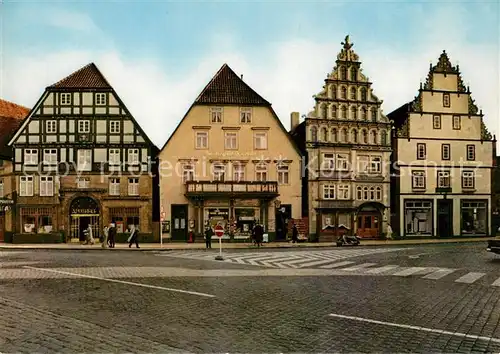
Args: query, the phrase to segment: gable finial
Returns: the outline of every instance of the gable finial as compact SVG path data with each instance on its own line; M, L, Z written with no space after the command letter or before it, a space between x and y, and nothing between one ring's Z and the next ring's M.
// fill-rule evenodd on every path
M353 43L350 43L349 40L350 40L349 35L346 35L344 42L341 42L341 45L342 43L344 49L347 50L351 49L353 45Z

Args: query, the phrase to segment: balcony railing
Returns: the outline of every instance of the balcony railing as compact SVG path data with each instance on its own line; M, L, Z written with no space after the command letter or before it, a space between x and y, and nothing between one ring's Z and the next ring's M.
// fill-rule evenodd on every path
M266 182L247 182L225 181L227 182L219 181L188 181L186 184L186 195L189 196L218 195L242 195L246 194L248 195L277 196L278 194L278 183L274 181Z

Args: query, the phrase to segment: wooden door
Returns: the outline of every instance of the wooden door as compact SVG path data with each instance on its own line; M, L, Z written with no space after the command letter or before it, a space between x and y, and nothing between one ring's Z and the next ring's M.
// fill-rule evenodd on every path
M445 199L447 200L438 200L438 219L437 221L438 237L453 237L453 227L452 223L453 219L453 207L452 200Z
M4 241L5 225L5 217L4 215L0 215L0 242L2 242Z
M377 238L379 235L379 223L380 219L379 215L370 213L368 214L363 213L358 215L357 220L357 236L364 238Z
M177 205L171 205L171 217L172 221L171 226L171 236L172 240L179 240L186 241L188 232L188 204L179 204Z

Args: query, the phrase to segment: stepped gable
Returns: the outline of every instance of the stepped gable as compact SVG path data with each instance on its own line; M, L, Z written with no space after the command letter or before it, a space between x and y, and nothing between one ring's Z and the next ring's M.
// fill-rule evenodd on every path
M261 106L270 106L271 104L257 93L239 77L237 75L226 63L221 68L203 90L195 101L195 104L225 104Z
M30 109L20 105L4 100L0 99L0 157L12 158L12 149L7 146L8 143L11 137L17 130L22 123L24 118L30 113Z
M94 63L90 63L54 84L48 87L55 89L92 89L96 88L105 89L112 89L111 85L110 85L106 79Z

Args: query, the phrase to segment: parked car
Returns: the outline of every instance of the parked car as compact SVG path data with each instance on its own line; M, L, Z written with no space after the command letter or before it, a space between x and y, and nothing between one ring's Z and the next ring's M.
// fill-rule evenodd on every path
M492 252L498 254L500 254L500 239L491 239L493 240L488 240L488 242L487 251Z

